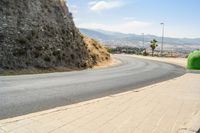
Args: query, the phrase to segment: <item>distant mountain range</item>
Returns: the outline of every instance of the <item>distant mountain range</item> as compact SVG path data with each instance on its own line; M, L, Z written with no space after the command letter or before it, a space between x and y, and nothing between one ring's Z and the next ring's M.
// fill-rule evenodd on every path
M150 45L148 45L151 40L154 39L158 40L159 44L161 41L161 37L160 37L153 35L144 35L145 45L146 46L143 46L143 35L131 34L127 34L116 32L106 31L102 30L86 29L81 28L80 31L80 32L98 40L102 42L106 45L117 46L115 45L126 46L143 47L147 47ZM200 38L177 38L165 37L164 39L165 49L184 50L182 49L187 50L200 49Z

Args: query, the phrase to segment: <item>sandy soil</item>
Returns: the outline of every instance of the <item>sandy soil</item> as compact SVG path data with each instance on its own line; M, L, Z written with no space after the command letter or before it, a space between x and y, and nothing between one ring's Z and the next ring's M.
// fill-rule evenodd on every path
M111 59L108 61L107 61L100 63L93 67L95 69L104 68L113 66L117 65L121 63L121 61L116 59L112 56L111 55Z

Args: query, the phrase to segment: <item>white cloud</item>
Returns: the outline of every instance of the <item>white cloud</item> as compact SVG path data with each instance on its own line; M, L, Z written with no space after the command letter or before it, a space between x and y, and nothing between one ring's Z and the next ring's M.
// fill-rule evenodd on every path
M96 1L91 1L87 4L91 6L92 6L96 4L98 2Z
M131 17L124 17L123 19L126 21L132 21L136 19L132 17Z
M120 0L104 0L106 1L102 0L101 1L97 1L99 2L95 1L89 2L90 9L94 11L98 11L110 9L118 7L123 6L124 3Z
M81 28L97 29L107 30L112 31L126 33L139 33L140 35L141 31L142 31L146 29L146 28L151 26L151 23L139 21L132 20L132 21L125 22L120 24L116 24L108 25L97 23L77 23L77 26Z

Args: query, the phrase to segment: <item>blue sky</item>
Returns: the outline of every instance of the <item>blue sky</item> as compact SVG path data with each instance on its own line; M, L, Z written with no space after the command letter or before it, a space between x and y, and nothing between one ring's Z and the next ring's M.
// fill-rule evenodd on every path
M71 12L73 13L75 23L77 27L95 29L99 29L119 32L140 34L143 33L148 34L161 35L161 27L160 23L163 22L165 23L165 35L169 37L175 37L200 38L200 0L67 0L67 3Z

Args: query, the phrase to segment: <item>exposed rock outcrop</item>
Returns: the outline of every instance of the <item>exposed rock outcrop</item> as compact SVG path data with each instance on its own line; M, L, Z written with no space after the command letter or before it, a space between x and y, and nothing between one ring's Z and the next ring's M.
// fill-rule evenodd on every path
M78 30L75 26L72 18L72 14L68 10L63 0L0 0L0 69L15 69L38 68L48 68L60 66L67 67L86 68L91 67L97 63L96 57L101 55L97 55L88 50L87 46L84 42ZM109 59L109 56L105 59Z

